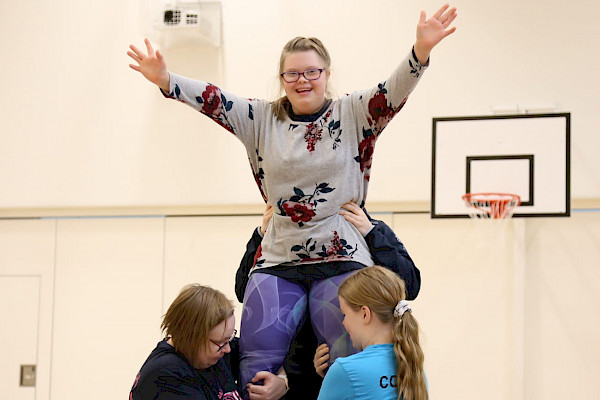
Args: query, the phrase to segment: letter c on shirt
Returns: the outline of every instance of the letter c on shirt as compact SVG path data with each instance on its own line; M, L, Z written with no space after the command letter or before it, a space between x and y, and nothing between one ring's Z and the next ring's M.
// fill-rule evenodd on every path
M388 383L387 382L388 378L386 376L382 376L380 379L380 387L382 388L386 388L388 387Z

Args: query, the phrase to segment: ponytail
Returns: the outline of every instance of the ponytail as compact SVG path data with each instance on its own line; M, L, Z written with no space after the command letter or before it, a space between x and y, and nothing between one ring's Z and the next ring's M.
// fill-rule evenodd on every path
M418 324L411 312L405 312L402 316L396 317L393 326L394 351L397 361L397 376L399 399L410 400L428 400L428 395L423 366L424 362L424 355L419 342L419 329Z
M355 309L366 306L374 313L381 322L392 325L393 346L397 364L396 376L398 384L398 400L429 400L424 373L424 355L419 342L419 329L418 324L405 300L406 294L404 281L391 271L378 265L361 269L349 277L340 285L338 293L347 303L351 307Z

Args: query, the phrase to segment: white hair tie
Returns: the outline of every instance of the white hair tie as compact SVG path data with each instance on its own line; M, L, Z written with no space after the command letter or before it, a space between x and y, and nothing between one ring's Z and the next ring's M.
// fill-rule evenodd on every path
M394 309L394 316L397 317L402 317L402 316L406 311L411 312L412 312L412 310L409 306L407 301L405 300L400 300L397 304Z

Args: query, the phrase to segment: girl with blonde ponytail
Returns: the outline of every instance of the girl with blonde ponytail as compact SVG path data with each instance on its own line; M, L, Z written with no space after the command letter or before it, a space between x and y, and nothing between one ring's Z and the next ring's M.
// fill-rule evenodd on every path
M350 356L336 359L327 372L318 399L322 400L335 399L351 399L428 400L427 385L423 368L424 356L419 343L419 330L418 325L406 300L405 287L404 282L394 273L384 267L374 266L362 269L346 279L341 285L338 291L339 300L344 317L343 324L349 334L353 344L360 352Z

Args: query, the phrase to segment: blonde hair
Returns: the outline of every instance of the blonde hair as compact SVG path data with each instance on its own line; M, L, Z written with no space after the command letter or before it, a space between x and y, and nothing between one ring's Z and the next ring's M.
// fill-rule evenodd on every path
M428 400L428 395L423 368L424 360L424 355L419 343L419 331L418 324L411 312L406 312L400 317L394 317L394 309L398 302L406 298L404 281L391 271L378 265L361 269L346 279L339 288L338 293L353 310L359 310L362 306L366 306L384 323L392 323L392 332L397 365L398 399L411 400Z
M215 327L233 315L234 307L232 303L224 294L217 290L197 284L191 284L185 286L170 306L163 318L161 328L165 333L165 337L172 339L175 350L185 356L188 361L192 366L196 366L201 345L207 348L209 340L208 333Z
M284 64L287 56L292 53L314 50L324 63L324 67L326 70L330 70L331 64L331 59L329 53L323 44L319 39L312 37L297 37L287 42L283 48L280 56L279 69L279 75L283 73ZM284 120L286 113L285 105L290 103L287 96L283 96L272 103L272 110L279 120ZM326 86L326 98L331 98L331 95L329 85ZM280 93L283 92L282 78L279 76L280 90Z

